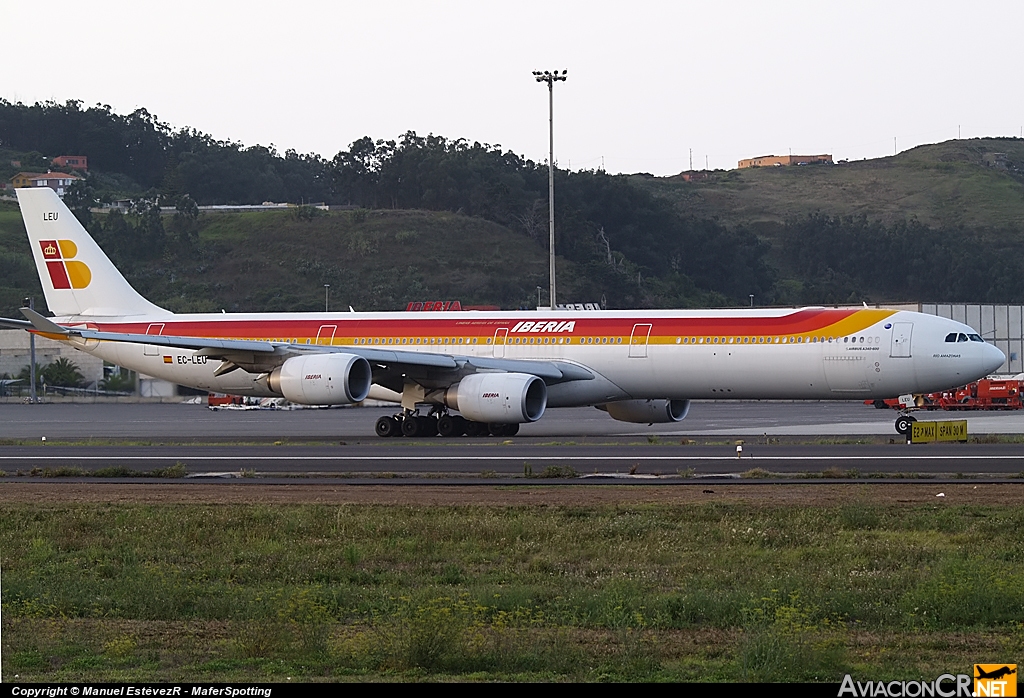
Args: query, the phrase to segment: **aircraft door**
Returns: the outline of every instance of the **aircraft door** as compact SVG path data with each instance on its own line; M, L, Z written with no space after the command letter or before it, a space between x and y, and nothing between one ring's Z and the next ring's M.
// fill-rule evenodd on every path
M505 347L507 340L508 328L498 328L496 331L493 339L492 354L494 358L503 358L505 355Z
M337 328L337 325L324 325L319 328L315 343L318 345L332 345Z
M912 337L913 323L902 322L898 322L893 325L891 345L890 357L895 358L911 358L911 341Z
M155 323L149 325L146 332L147 335L155 335L153 336L161 335L165 326L165 323ZM155 345L144 345L144 356L155 356L159 355L159 347Z
M650 323L639 323L634 325L630 340L629 351L628 356L632 358L647 358L647 347L652 326Z

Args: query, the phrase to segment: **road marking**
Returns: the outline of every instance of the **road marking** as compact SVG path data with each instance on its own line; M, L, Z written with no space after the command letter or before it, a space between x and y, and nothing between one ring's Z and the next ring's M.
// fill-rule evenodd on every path
M391 461L523 461L691 461L890 461L894 460L911 461L1024 460L1024 454L988 455L953 454L945 455L920 455L812 456L763 456L745 455L739 459L735 455L707 456L535 456L526 454L518 456L401 456L265 456L259 455L245 456L169 455L135 456L99 456L56 454L48 456L30 456L0 455L0 461L51 461L58 458L70 461L141 461L164 460L237 461Z

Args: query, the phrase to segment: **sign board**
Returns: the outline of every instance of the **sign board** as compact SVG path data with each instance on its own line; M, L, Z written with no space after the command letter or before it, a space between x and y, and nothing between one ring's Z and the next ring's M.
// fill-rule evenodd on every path
M911 423L911 443L922 443L940 441L967 441L967 420L948 420L944 421L915 422Z
M948 421L942 421L936 422L937 428L937 441L957 441L966 442L968 437L967 430L967 420L952 420Z

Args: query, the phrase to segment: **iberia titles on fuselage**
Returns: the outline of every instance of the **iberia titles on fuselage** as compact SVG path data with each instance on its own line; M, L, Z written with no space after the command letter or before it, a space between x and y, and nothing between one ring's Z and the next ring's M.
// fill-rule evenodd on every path
M201 389L256 396L281 396L308 405L358 402L373 392L401 401L404 416L429 408L438 420L452 411L469 421L515 424L539 419L546 407L595 405L626 421L676 421L690 399L839 399L888 398L907 393L934 392L983 377L1003 364L1003 354L962 323L915 312L862 308L623 311L484 311L372 313L175 314L153 305L137 294L58 198L49 189L17 191L48 306L58 317L33 319L33 330L67 341L110 362L147 374Z

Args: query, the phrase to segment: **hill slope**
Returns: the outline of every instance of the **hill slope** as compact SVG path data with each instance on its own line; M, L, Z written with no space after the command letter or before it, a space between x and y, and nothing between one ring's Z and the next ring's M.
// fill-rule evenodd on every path
M761 168L716 172L709 181L687 182L677 177L661 178L639 175L632 177L633 183L672 201L680 211L699 217L715 218L730 225L785 221L819 211L834 216L861 216L888 223L916 218L920 222L933 227L1024 227L1024 177L985 165L985 154L1006 152L1009 162L1024 171L1024 140L1016 138L962 139L920 146L891 157L823 166Z
M335 212L305 220L292 212L224 213L201 215L199 252L185 254L171 241L161 258L145 261L113 258L133 286L152 301L174 311L283 311L322 310L324 302L324 284L330 284L331 307L365 310L399 310L412 300L460 300L465 304L496 304L506 308L536 305L536 286L547 288L547 251L535 241L486 220L445 212L379 210ZM0 204L0 315L17 318L23 297L33 294L40 309L44 304L19 210L10 204ZM566 302L595 301L575 265L559 259L559 287Z

